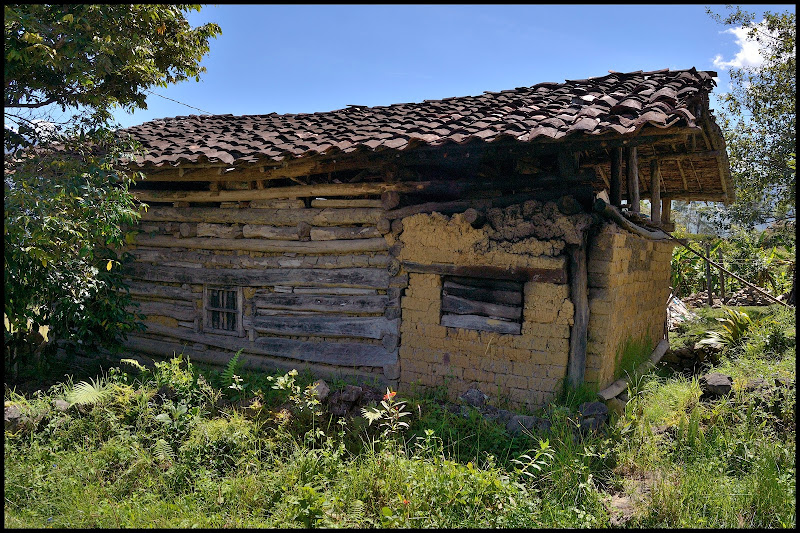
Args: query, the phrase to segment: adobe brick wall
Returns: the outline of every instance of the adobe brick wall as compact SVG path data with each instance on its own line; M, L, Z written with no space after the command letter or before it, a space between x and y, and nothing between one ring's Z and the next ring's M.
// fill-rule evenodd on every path
M567 284L528 282L524 286L522 335L510 335L440 326L441 276L434 274L410 273L408 287L402 300L399 390L410 390L413 386L432 387L446 385L451 401L473 385L494 397L504 397L516 408L536 408L552 397L559 381L565 378L568 358L570 327L574 317ZM398 259L428 264L433 263L468 266L481 265L551 268L564 267L566 259L562 252L565 241L558 239L541 240L528 236L510 242L499 238L489 225L481 229L472 228L460 214L450 217L434 213L417 215L404 219L402 237L403 247Z
M590 311L585 382L597 385L599 390L613 382L615 369L621 357L626 340L643 341L649 337L652 344L651 349L663 338L667 299L669 295L670 271L670 259L675 244L671 241L650 241L624 230L613 224L605 224L599 233L590 238L588 258L589 307Z

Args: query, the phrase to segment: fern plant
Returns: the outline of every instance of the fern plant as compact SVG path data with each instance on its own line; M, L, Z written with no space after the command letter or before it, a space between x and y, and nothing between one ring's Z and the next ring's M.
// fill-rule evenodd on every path
M722 324L723 331L707 331L704 338L698 342L701 345L708 345L716 348L735 347L741 345L747 337L748 331L754 324L753 320L744 312L729 308L724 308L726 317L715 319Z
M240 358L242 350L240 348L228 362L220 377L220 383L225 392L233 402L242 397L245 386L240 374L243 367L243 364Z
M100 402L112 394L114 388L102 378L94 379L90 378L90 383L84 381L80 382L67 392L65 396L66 400L72 405L78 404L87 405L93 405Z

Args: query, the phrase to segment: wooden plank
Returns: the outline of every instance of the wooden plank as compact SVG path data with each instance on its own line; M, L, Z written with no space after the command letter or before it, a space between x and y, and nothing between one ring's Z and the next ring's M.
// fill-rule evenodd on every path
M352 317L342 316L338 317L324 316L294 317L257 316L252 318L252 326L257 332L291 336L355 337L359 338L380 339L390 330L390 321L383 317Z
M224 209L213 207L185 207L181 208L167 207L151 207L146 211L140 211L142 221L165 221L255 224L263 224L277 226L296 226L299 222L304 222L314 226L333 226L353 224L375 224L384 216L384 210L375 208L327 209L304 208L298 209Z
M588 294L587 247L587 235L584 231L581 246L569 246L566 251L569 258L570 286L570 298L574 307L573 324L570 330L570 336L569 355L567 373L567 380L571 386L577 387L584 382L588 336L589 309Z
M450 295L443 295L441 303L441 309L443 313L452 313L464 315L478 315L520 321L522 314L522 307L506 306L492 303L477 301Z
M492 332L504 334L521 334L521 324L477 315L443 315L441 319L441 325L448 327L458 328Z
M299 240L299 232L297 227L274 226L255 224L245 224L242 228L242 234L244 238L258 238L282 240Z
M449 276L444 282L445 287L454 284L463 286L483 288L494 290L499 290L521 292L523 289L523 282L496 279L486 278L480 278Z
M195 264L199 267L206 266L223 266L245 268L284 268L288 267L303 268L329 268L366 267L387 267L389 260L388 255L357 255L353 254L341 255L312 255L308 254L298 255L292 257L283 255L264 257L252 257L245 255L224 254L208 250L184 250L169 248L137 248L130 251L136 261L145 262L154 262L163 265L171 260L177 260Z
M627 158L626 163L627 191L627 196L629 207L634 213L640 213L639 174L638 169L637 146L631 146L626 149L626 154Z
M390 275L384 268L349 268L327 269L302 268L270 269L264 270L231 268L203 269L172 268L134 263L129 271L132 278L153 281L199 284L203 283L261 287L279 285L291 286L350 287L376 289L387 289Z
M651 220L653 224L661 224L661 198L660 175L660 167L657 159L654 159L651 163L650 167L651 173L651 183L650 187L651 195L650 201L651 205Z
M185 304L180 302L146 301L141 300L137 301L139 305L138 309L132 307L129 309L134 310L149 316L156 315L174 318L177 320L193 320L202 313L194 304Z
M391 183L379 182L332 184L318 184L283 187L273 187L262 189L227 191L198 191L182 190L178 191L132 190L132 194L139 200L145 202L217 202L259 200L281 198L376 195L389 191L404 192L422 192L430 190L435 191L444 188L443 182L434 181L422 182L410 182L406 181Z
M430 273L444 275L471 277L480 277L512 280L524 282L533 281L545 283L563 284L567 282L566 268L555 268L549 269L541 268L519 267L473 266L461 266L442 264L434 264L426 265L405 260L402 265L408 272L417 273Z
M185 345L189 343L202 344L232 351L223 359L215 363L225 365L235 352L242 348L243 353L284 358L313 363L322 363L340 366L380 366L397 363L397 351L388 351L382 345L353 342L315 342L311 340L290 339L271 337L259 337L252 342L245 339L219 335L196 333L184 328L170 328L154 324L148 326L148 333L167 337L175 341L153 339L145 336L129 334L127 345L158 355L170 355L185 352L190 353L193 360L201 361L201 354L208 351L195 350Z
M522 291L515 291L495 290L472 287L465 286L445 281L443 288L443 293L449 295L463 297L473 300L508 305L521 305L523 301L523 296Z
M310 237L312 241L347 240L352 239L382 238L382 235L375 226L366 226L364 227L335 227L311 228L310 233Z
M142 296L156 298L160 298L172 300L178 300L193 301L200 298L199 294L194 293L188 288L160 285L162 284L147 283L132 281L128 281L127 284L131 295L140 297Z
M210 237L235 239L243 236L243 231L241 227L237 225L231 225L211 223L198 223L196 229L196 237Z
M376 289L341 287L294 287L292 291L296 294L323 294L346 295L373 295L378 293Z
M378 199L322 199L318 198L311 201L311 207L314 208L371 208L382 208L382 201Z
M332 313L383 313L388 302L388 295L366 295L362 296L350 295L289 294L269 293L271 294L257 295L253 298L253 303L256 308L287 309L301 311L318 311Z
M138 234L135 240L135 244L152 247L176 247L196 249L274 252L319 253L345 254L364 252L387 251L389 247L387 242L383 237L347 240L325 241L286 241L270 239L239 239L196 237L180 238L159 235L153 236Z

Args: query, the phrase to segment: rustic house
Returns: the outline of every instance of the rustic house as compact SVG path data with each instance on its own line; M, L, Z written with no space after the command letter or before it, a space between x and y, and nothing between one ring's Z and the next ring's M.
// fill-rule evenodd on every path
M670 204L675 199L731 202L733 195L723 139L708 106L715 73L692 70L621 73L462 97L377 107L350 106L337 111L303 114L185 116L151 121L124 131L139 140L148 153L131 164L145 173L134 193L148 205L132 252L131 291L147 316L147 332L129 336L129 348L165 357L181 351L197 361L224 364L240 348L248 368L311 368L318 372L373 378L406 391L413 386L446 386L453 397L473 386L508 398L513 406L538 407L565 381L604 387L617 377L621 355L631 343L650 349L664 337L672 242L658 237L657 228L670 229ZM650 218L639 213L639 199L651 200ZM636 225L606 217L622 210Z

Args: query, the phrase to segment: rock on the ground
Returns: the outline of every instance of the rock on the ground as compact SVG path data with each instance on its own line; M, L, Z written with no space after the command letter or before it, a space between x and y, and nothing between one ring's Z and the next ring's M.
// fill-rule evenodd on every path
M522 434L526 430L536 429L537 430L543 432L549 431L551 424L548 420L534 416L522 415L513 415L508 421L506 425L506 430L511 434L515 436Z
M732 377L718 372L702 375L699 382L703 396L711 397L722 396L729 394L731 390L733 381Z
M581 417L580 422L581 429L595 431L599 429L605 424L608 419L609 408L604 403L594 401L596 402L586 402L580 405L578 411Z
M470 388L461 395L459 399L469 405L475 407L479 407L483 406L488 399L488 396L478 389L476 388Z
M53 406L57 411L62 412L67 412L70 407L71 404L65 400L60 399L57 399L53 400Z
M324 380L321 379L314 382L312 389L320 401L324 401L328 396L330 392L330 388Z
M345 402L353 403L358 401L361 397L363 391L362 387L353 385L346 385L342 392L341 396L341 400Z

